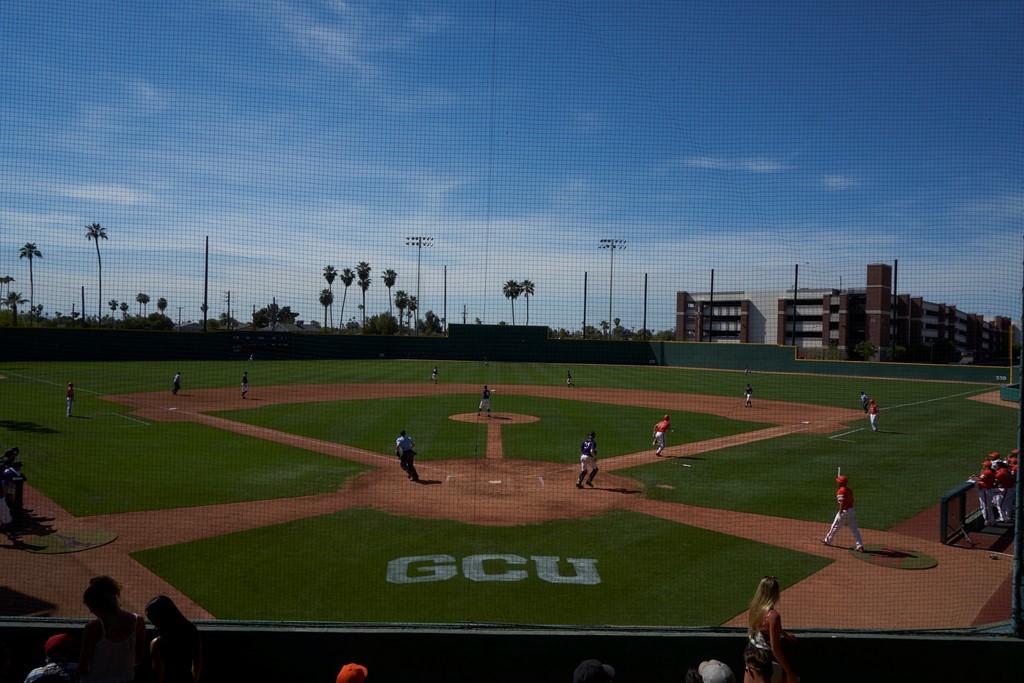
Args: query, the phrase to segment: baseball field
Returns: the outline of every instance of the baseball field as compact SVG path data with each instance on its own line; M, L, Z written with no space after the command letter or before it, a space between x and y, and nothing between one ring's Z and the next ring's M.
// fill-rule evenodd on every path
M780 578L787 628L963 629L1009 618L1010 555L940 544L936 507L941 496L978 470L983 455L1015 446L1017 414L992 399L995 385L640 367L421 361L256 361L174 363L12 363L0 365L0 444L20 447L26 481L23 516L1 544L3 615L87 617L80 595L91 575L110 574L123 583L125 602L138 610L153 594L169 594L196 619L308 622L704 627L740 625L753 589L765 573ZM831 548L820 543L835 514L835 476L848 475L867 552L853 553L850 531L842 530ZM576 489L580 440L595 430L600 469L591 488ZM408 480L392 450L400 429L415 438L420 483ZM667 413L673 426L663 458L654 454L651 429ZM863 390L880 403L879 432L871 432L858 398ZM492 389L490 417L476 413L484 384ZM78 389L71 417L64 416L66 383ZM748 381L754 388L753 407L744 407L743 390ZM183 390L172 396L171 377L181 372ZM242 372L250 379L248 398L240 397ZM568 368L577 386L564 385Z

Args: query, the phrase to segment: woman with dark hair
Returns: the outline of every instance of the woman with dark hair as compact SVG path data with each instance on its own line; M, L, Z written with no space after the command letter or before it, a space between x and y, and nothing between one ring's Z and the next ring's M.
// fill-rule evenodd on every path
M82 647L77 671L82 683L124 683L135 680L135 667L145 658L145 622L139 615L121 609L119 603L120 585L108 575L91 578L89 587L84 591L83 602L96 617L83 628Z
M157 630L157 634L150 644L150 651L153 675L152 680L156 683L196 683L199 679L202 667L202 649L201 640L196 626L185 617L170 598L162 594L150 600L145 609L147 617Z

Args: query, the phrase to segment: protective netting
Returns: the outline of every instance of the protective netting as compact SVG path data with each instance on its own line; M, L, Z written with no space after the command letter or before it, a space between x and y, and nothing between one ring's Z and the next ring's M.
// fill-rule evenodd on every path
M939 544L939 498L977 472L986 454L1016 446L1016 413L998 404L967 400L1008 383L1022 288L1022 6L1013 3L625 2L552 1L360 2L77 3L12 0L0 7L1 101L2 324L41 328L81 326L139 329L206 327L261 332L443 337L451 324L548 326L553 337L788 344L799 333L803 357L846 361L868 349L884 359L1003 366L988 378L935 384L840 378L803 380L758 373L757 355L721 366L754 375L656 375L657 369L582 370L558 358L543 368L483 365L486 349L475 349L466 367L442 366L443 397L365 388L369 408L343 404L331 388L306 393L331 411L311 420L300 408L259 419L265 428L388 454L399 427L374 401L399 400L393 410L460 457L544 461L529 437L490 453L485 428L472 422L430 427L437 415L476 414L483 384L500 385L501 411L556 421L560 462L518 473L519 480L558 476L573 491L578 442L599 423L615 458L647 450L647 433L666 410L687 414L675 446L793 423L780 440L727 446L719 460L619 461L614 487L627 502L589 511L577 528L552 509L547 526L495 532L373 501L328 523L293 512L313 558L337 553L340 532L397 578L414 556L444 593L408 597L416 585L384 581L382 601L354 613L293 594L295 611L248 602L247 591L274 583L260 571L250 586L240 559L214 589L188 573L227 548L238 557L273 547L274 533L224 521L222 531L267 534L163 552L137 542L142 561L215 617L347 620L530 622L533 604L570 604L605 567L622 603L543 613L537 623L707 626L740 625L757 577L774 573L789 580L787 627L968 628L1009 618L1009 542ZM107 406L103 414L141 443L186 437L221 453L250 448L269 463L222 462L271 499L281 457L298 457L282 496L328 496L357 473L300 454L305 442L240 444L221 430L175 437L170 427ZM149 368L7 367L3 374L27 396L76 381L81 399L166 389L179 366ZM832 481L840 468L853 468L869 560L861 567L813 552L835 509ZM260 368L253 388L291 384L424 384L438 355L415 351L422 368ZM54 472L40 477L39 493L84 517L197 504L197 499L169 497L152 506L142 491L103 505L77 498ZM801 434L795 405L859 412L862 390L880 398L883 446L863 424L839 415L834 427ZM535 397L507 385L566 385L566 372L603 390L685 392L683 397L606 395ZM185 388L237 387L247 358L224 369L185 367ZM667 606L660 583L685 596L705 590L708 572L728 573L718 605ZM228 476L199 488L212 505L238 503ZM56 454L47 432L21 430L2 439ZM894 598L924 584L956 599L908 605ZM528 506L546 504L532 492L503 502L529 526ZM749 381L755 401L776 401L770 413L748 417L741 400ZM941 461L895 484L892 463ZM869 266L879 263L893 291L874 300ZM827 602L844 589L855 613L834 614ZM340 416L370 426L343 433L323 427ZM936 558L938 567L904 572L918 554ZM891 571L886 595L862 572ZM755 560L757 542L772 547L773 566ZM871 322L880 301L896 311L882 323ZM26 423L44 398L18 405ZM786 311L798 289L797 334ZM619 566L603 553L645 557ZM520 584L534 586L522 595L494 590ZM474 496L485 523L501 526ZM511 578L479 581L489 570Z

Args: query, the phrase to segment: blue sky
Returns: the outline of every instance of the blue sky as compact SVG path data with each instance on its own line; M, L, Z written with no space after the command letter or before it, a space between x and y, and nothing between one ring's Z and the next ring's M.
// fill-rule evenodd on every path
M509 279L534 281L530 323L579 328L582 317L584 272L589 280L587 323L607 318L610 260L599 239L625 238L629 248L615 254L613 312L628 327L641 327L644 274L648 275L648 327L672 327L676 290L706 291L714 268L716 290L792 288L793 266L800 263L800 286L863 287L866 263L899 261L899 290L976 313L1019 316L1024 225L1024 87L1024 4L1014 1L915 2L498 0L377 2L230 0L204 2L8 0L0 5L0 235L0 274L16 277L13 289L29 296L28 263L17 255L24 242L37 243L34 298L49 313L70 311L84 285L87 313L96 313L96 255L84 226L103 224L103 298L133 301L138 292L169 299L172 317L201 319L204 238L211 239L211 317L224 310L227 290L238 312L276 300L321 321L322 266L351 267L364 259L374 268L367 312L387 310L387 293L378 276L387 267L399 272L397 288L416 294L417 252L404 244L407 235L432 235L436 246L422 252L421 309L442 313L442 271L448 267L448 320L512 321L500 286ZM358 290L352 287L344 318L357 314ZM336 281L335 318L340 315L341 283ZM520 299L515 321L526 318Z

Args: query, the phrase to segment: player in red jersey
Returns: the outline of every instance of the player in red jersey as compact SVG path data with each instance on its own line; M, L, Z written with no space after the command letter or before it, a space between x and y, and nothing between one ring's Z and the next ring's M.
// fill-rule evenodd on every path
M653 434L654 440L652 444L657 446L656 456L660 458L666 444L666 433L672 431L668 413L655 425Z
M848 526L855 540L855 551L864 552L863 542L857 525L853 491L848 486L847 476L841 475L835 480L839 487L836 494L838 510L832 525L826 536L821 542L826 545L830 545L836 534L844 524Z

